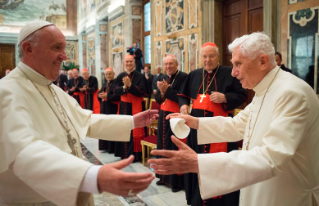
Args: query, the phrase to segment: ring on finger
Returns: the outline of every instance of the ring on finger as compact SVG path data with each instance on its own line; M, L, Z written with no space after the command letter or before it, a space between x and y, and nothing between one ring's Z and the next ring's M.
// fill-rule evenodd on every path
M128 196L135 196L135 192L134 194L133 189L130 189L128 193Z

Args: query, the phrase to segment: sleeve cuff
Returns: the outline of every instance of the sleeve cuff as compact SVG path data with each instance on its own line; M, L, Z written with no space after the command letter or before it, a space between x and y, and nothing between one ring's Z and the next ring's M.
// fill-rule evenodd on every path
M97 181L97 177L99 170L102 166L93 165L88 169L82 182L79 190L80 192L84 192L96 194L99 194L100 192L98 188Z

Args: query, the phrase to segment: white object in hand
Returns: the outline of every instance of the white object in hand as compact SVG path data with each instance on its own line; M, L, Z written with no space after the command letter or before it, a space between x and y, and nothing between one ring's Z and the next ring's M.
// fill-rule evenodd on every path
M181 118L174 118L170 119L170 126L173 132L177 138L182 139L186 138L189 135L190 129L185 123L185 120Z

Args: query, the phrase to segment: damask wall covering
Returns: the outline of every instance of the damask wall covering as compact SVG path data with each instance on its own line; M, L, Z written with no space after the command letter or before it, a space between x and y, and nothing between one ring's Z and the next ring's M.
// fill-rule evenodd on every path
M162 61L165 56L172 53L177 59L179 63L179 68L181 71L188 72L193 70L201 66L199 56L199 48L201 44L201 21L198 14L200 10L201 1L195 0L154 0L152 3L152 14L152 39L153 37L152 52L156 55L152 55L152 69L157 65L162 65Z

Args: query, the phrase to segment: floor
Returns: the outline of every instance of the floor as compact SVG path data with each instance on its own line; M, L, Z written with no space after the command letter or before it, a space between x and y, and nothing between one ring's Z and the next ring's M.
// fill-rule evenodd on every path
M170 188L165 186L157 186L156 183L157 179L155 178L151 184L147 189L133 197L123 197L117 196L110 194L105 193L94 195L95 203L96 206L154 206L187 206L185 198L185 193L183 190L176 193L172 193ZM86 140L82 141L84 154L88 159L92 163L97 165L101 164L105 164L117 161L121 159L113 156L115 155L98 150L98 140L89 138L86 138ZM132 164L123 170L131 172L151 172L148 166L144 166L139 162Z

